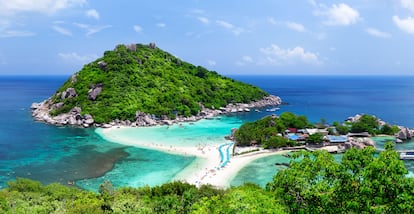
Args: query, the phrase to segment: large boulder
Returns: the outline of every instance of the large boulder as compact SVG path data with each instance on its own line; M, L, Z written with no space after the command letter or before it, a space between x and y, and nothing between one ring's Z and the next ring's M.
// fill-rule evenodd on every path
M75 97L78 95L75 90L74 88L67 88L66 90L61 93L61 98L62 100Z
M105 71L107 66L107 63L106 62L102 60L103 61L100 61L97 63L101 70Z
M401 127L398 133L397 134L397 138L401 140L406 140L411 139L412 135L411 137L411 133L409 129L405 127Z
M88 91L88 99L93 101L96 100L97 96L102 92L102 86L104 85L100 84L98 84L92 88Z
M84 117L84 124L86 124L90 125L94 123L94 120L92 116L88 114L85 114Z

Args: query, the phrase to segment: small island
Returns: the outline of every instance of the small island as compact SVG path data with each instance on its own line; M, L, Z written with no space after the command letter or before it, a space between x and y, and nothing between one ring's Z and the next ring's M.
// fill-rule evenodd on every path
M181 60L173 55L158 48L153 42L148 45L139 44L119 45L112 51L106 51L102 57L84 66L81 70L70 77L57 91L52 97L40 103L35 103L31 106L33 119L56 125L68 125L82 127L102 127L106 128L117 125L130 126L150 126L164 124L169 125L176 122L194 121L204 118L212 117L219 114L246 111L267 106L276 106L281 104L281 98L270 95L257 87L222 76L217 73Z
M250 151L257 151L261 149L274 149L291 150L304 149L312 151L322 149L332 153L342 153L346 150L352 148L362 149L368 146L375 147L375 142L369 137L376 136L392 136L396 138L396 142L402 142L413 137L413 131L405 127L389 124L372 115L364 114L347 118L343 123L335 122L331 125L327 124L324 119L317 123L310 123L306 116L298 116L290 112L285 112L278 116L274 115L268 116L256 121L243 124L239 129L233 129L229 139L236 143L235 154L239 154L246 153Z

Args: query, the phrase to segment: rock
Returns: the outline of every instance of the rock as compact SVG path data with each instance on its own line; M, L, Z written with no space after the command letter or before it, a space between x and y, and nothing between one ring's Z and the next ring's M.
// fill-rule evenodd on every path
M66 90L61 93L61 98L62 100L66 99L70 98L69 99L77 96L77 94L74 88L67 88Z
M37 109L41 107L42 103L32 103L31 107L30 107L32 110Z
M97 63L101 70L106 71L107 63L106 62L102 60L103 61L100 61Z
M111 128L113 126L109 124L104 124L100 127L105 128Z
M92 116L93 115L87 114L84 115L86 116L82 117L85 119L84 123L90 125L91 125L95 122Z
M149 43L149 48L154 49L156 48L156 44L154 43Z
M68 123L71 125L76 125L77 122L74 116L70 116L68 120Z
M72 114L79 114L83 111L82 110L81 108L76 106L77 107L75 107L69 112Z
M98 84L92 88L88 91L88 99L94 101L95 101L97 97L102 91L102 84Z
M58 102L60 103L53 104L51 108L53 110L62 108L64 105L64 103L62 102Z
M77 81L77 74L75 74L71 76L71 83L76 83Z

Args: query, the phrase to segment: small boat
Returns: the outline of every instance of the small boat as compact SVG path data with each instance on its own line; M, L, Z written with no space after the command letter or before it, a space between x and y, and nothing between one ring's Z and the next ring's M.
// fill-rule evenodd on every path
M272 108L270 109L266 109L267 112L273 112L280 109L281 108Z
M414 151L412 150L409 150L405 151L401 151L400 154L400 159L403 160L414 160Z

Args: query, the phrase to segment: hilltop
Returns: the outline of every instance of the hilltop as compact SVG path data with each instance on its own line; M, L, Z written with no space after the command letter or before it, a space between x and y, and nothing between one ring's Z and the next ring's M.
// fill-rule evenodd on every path
M113 124L144 126L170 122L195 120L216 114L242 110L270 105L277 105L281 103L280 98L272 96L257 87L222 76L217 73L181 60L169 53L158 48L153 42L148 45L139 44L125 45L118 45L113 51L105 51L103 56L84 66L81 70L70 77L57 91L52 97L40 103L32 104L33 115L36 120L44 121L50 124L88 126L92 125L99 126Z

